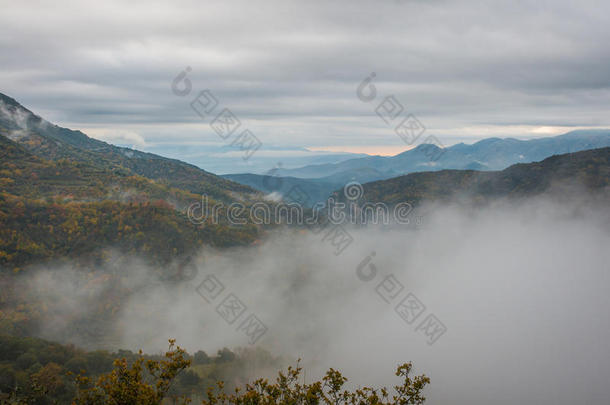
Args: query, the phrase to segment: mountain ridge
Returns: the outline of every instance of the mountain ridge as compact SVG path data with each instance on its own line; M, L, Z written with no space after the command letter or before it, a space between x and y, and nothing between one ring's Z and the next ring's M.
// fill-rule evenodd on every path
M10 97L0 93L0 133L21 145L34 154L45 159L56 160L67 158L73 160L87 163L99 167L111 167L127 169L135 174L198 194L205 194L220 200L231 201L240 195L244 200L258 192L248 187L222 178L188 163L141 151L112 145L89 137L82 132L60 127L45 120L32 112Z
M266 187L260 189L262 175L224 175L267 193L275 192L286 194L289 190L284 187L273 187L278 184L282 185L289 184L298 185L300 179L304 189L310 190L312 197L312 204L326 200L334 185L336 189L349 182L367 183L372 181L389 179L410 173L447 170L473 170L482 171L501 170L517 163L529 163L539 161L553 155L610 146L610 130L601 129L597 130L577 130L553 137L524 140L512 138L487 138L471 144L460 143L444 149L432 144L421 144L412 149L390 157L372 156L345 160L344 162L305 166L298 169L279 169L274 171L275 182L266 182ZM314 189L316 182L319 188Z
M558 136L523 140L512 138L486 138L471 144L460 143L442 149L435 145L429 144L420 144L414 148L389 157L373 156L346 160L335 164L311 165L295 169L282 169L276 173L281 176L290 176L304 178L316 178L356 169L371 168L384 173L388 178L417 171L423 171L449 169L463 169L474 163L489 170L501 170L515 163L526 163L540 160L552 155L610 146L610 129L596 129L592 130L576 130ZM430 154L434 157L439 154L438 159L431 159Z
M219 209L218 218L208 218L202 223L194 223L184 210L194 203L202 201L202 195L206 195L211 206L219 202L249 204L261 197L258 191L212 174L182 162L111 145L88 137L82 132L56 126L36 115L11 98L0 94L0 237L0 273L11 271L16 272L27 266L48 261L69 258L84 261L104 261L107 257L106 249L116 249L121 252L146 257L152 265L164 267L170 263L196 251L203 245L220 247L251 244L263 230L247 217L238 226L226 221L226 208Z
M363 184L363 202L380 202L391 205L406 201L416 206L424 201L441 201L446 202L460 200L483 202L502 197L517 198L529 197L549 192L554 187L569 187L575 184L587 191L606 193L604 199L610 195L610 147L606 147L552 156L538 162L516 164L500 171L481 171L448 169L437 171L412 173L402 176ZM346 200L340 189L332 194L339 201Z

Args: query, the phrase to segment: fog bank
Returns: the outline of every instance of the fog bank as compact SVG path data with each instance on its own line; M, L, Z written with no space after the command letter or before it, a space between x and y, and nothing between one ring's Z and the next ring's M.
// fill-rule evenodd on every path
M204 249L194 261L198 271L190 281L181 283L160 283L134 258L121 271L120 287L132 291L127 302L121 302L117 322L105 329L112 332L111 345L154 352L163 349L169 336L192 352L201 349L212 353L222 347L248 346L249 338L240 325L252 314L268 329L254 344L275 353L303 359L308 382L329 367L339 368L355 385L393 385L393 372L399 363L413 361L416 373L428 374L433 381L427 389L428 403L477 404L503 404L526 403L545 404L606 403L610 397L610 324L609 315L610 211L607 207L541 198L518 203L500 202L486 208L472 209L455 206L428 206L418 230L386 227L346 228L354 240L339 256L325 234L285 229L276 231L262 243L253 247L217 251ZM70 284L69 268L40 273L31 283L34 292L43 282L49 294L49 305L58 305L52 291L61 291L63 309L56 314L85 313L95 301L96 289L83 289ZM395 307L411 292L425 308L411 324L401 318ZM217 308L232 293L246 308L230 325ZM196 290L210 274L225 288L209 303ZM431 344L422 322L433 314L447 330ZM63 324L58 319L49 319L48 334L59 333ZM392 275L403 287L389 292L387 276Z

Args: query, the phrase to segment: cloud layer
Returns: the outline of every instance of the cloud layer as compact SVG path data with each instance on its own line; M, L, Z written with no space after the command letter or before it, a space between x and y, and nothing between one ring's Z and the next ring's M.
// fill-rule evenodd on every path
M170 81L189 65L194 91L207 88L265 143L307 147L379 145L399 145L401 141L373 111L377 103L391 93L433 133L446 143L481 138L489 131L495 135L540 136L540 127L609 126L607 113L610 102L609 50L610 28L607 21L610 5L602 1L500 1L486 4L458 1L356 1L310 2L285 1L247 2L184 1L179 4L171 2L67 2L7 3L0 18L0 50L4 58L0 73L2 90L53 121L112 139L121 139L126 134L149 146L168 141L178 144L223 142L188 106L191 97L179 98L170 92ZM363 103L354 96L357 85L370 73L375 71L378 96L374 103Z

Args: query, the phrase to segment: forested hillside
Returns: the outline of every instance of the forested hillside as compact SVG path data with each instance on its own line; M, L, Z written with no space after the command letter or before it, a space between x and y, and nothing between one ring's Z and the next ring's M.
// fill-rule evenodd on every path
M610 148L601 148L573 153L553 156L538 162L514 165L502 171L444 170L436 172L415 173L386 180L363 184L363 200L367 202L383 202L391 205L403 202L408 202L415 205L425 201L453 201L461 199L482 202L502 197L518 198L538 195L549 191L555 187L567 187L571 194L583 190L607 192L610 181ZM333 194L339 199L346 199L341 190Z
M185 214L186 207L200 201L204 194L210 206L220 203L227 205L237 201L246 205L259 200L261 195L253 189L220 177L183 162L112 145L88 137L83 133L54 125L36 115L8 96L0 94L0 247L0 271L18 271L28 265L63 257L81 258L91 255L99 257L99 249L111 247L126 253L144 256L152 264L162 266L175 258L187 255L203 245L230 246L253 243L261 231L246 216L244 225L234 226L227 223L224 208L220 209L216 220L194 225Z
M88 137L84 133L57 126L39 117L10 97L0 93L0 134L6 136L16 142L35 155L48 160L68 159L75 162L85 163L102 170L122 170L133 175L140 175L172 187L198 194L205 194L221 200L232 201L236 198L244 198L255 191L248 187L230 181L183 162L127 148L119 147Z
M95 254L98 249L112 246L124 252L148 257L152 263L161 265L176 257L187 254L205 244L216 246L227 246L252 243L258 235L258 228L253 225L231 226L225 222L194 224L183 214L186 206L201 199L199 195L137 175L124 168L97 167L89 163L64 158L53 161L37 157L18 144L0 135L0 157L2 164L0 177L0 265L8 270L18 270L24 266L45 260L64 257L80 258L84 255Z

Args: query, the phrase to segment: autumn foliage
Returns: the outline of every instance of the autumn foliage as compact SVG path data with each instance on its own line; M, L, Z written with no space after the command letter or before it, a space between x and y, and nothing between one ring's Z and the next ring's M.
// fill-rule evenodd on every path
M203 405L259 405L324 404L329 405L384 404L393 405L422 404L426 401L422 391L431 380L425 375L411 377L412 363L405 363L397 368L396 375L401 378L401 384L394 387L394 394L386 388L375 389L371 387L364 387L351 391L343 388L347 380L340 372L331 368L321 380L308 384L298 384L302 368L298 366L294 368L289 366L287 373L279 373L275 383L270 383L265 379L260 379L251 384L247 384L243 390L236 388L234 393L228 394L223 391L224 386L222 382L218 382L217 389L212 388L208 389L207 399L203 401Z
M234 393L227 393L222 381L217 382L216 387L210 387L207 392L207 398L202 401L202 405L283 405L302 404L351 405L364 404L395 405L422 404L426 401L422 391L431 380L424 375L411 377L412 363L405 363L397 368L396 374L401 380L401 384L394 386L393 394L385 387L378 389L364 387L353 390L343 389L347 379L338 371L331 368L321 380L308 384L299 384L302 367L289 367L286 373L280 372L274 384L266 379L259 379L243 388L235 388ZM73 405L115 404L120 405L148 405L161 404L178 374L190 366L190 360L186 359L186 352L170 340L168 350L165 355L165 361L145 360L141 353L139 358L129 365L126 359L115 360L113 369L110 373L102 375L94 382L89 377L77 376L79 388ZM189 403L190 399L183 397L180 403Z
M186 353L183 349L175 345L175 341L170 339L168 350L165 355L165 360L158 361L144 358L141 351L139 357L129 365L126 358L114 360L114 368L110 373L102 375L95 381L86 376L80 375L76 377L79 388L73 404L77 405L118 404L151 405L160 404L170 388L173 381L180 372L190 366L191 361L185 357Z

